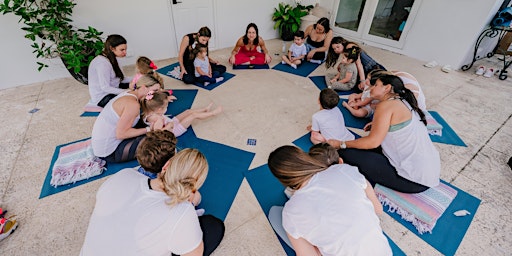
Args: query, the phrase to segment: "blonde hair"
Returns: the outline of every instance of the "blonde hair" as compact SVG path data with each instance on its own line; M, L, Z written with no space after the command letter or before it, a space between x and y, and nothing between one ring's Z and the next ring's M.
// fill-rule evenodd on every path
M164 192L170 197L169 205L175 205L179 203L187 201L192 193L196 192L201 187L205 180L208 172L208 164L204 155L196 149L187 148L179 152L169 160L169 164L161 178Z
M140 77L135 85L134 91L135 90L141 88L142 86L143 85L147 87L150 87L156 84L159 84L161 89L164 89L163 80L156 72L153 71L148 74L144 75Z
M300 149L294 146L281 146L275 150L269 155L268 162L269 168L274 176L285 186L287 186L293 189L298 189L315 174L324 170L328 167L327 164L312 157Z

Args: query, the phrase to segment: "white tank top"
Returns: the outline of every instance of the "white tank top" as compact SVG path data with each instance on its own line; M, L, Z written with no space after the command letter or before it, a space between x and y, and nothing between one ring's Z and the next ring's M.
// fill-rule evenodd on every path
M395 167L398 174L402 177L409 180L429 187L433 187L439 185L440 171L440 159L439 154L429 137L426 126L420 120L419 116L416 111L412 111L412 120L405 126L397 130L388 132L381 145L385 156L389 159L390 163ZM406 106L411 109L410 105L407 102L403 101Z
M122 97L127 96L132 96L136 98L138 97L125 91L114 98L108 102L108 103L101 112L94 124L92 133L92 137L91 142L94 154L99 157L106 157L113 153L122 140L116 138L116 128L120 117L115 111L113 107L113 103ZM140 118L139 115L134 121L132 127L136 125Z

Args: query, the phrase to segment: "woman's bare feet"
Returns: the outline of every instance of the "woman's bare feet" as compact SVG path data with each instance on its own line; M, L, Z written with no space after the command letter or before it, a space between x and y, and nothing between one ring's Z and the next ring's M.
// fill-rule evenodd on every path
M211 102L208 106L203 109L203 112L209 112L211 109L213 105L213 102Z
M223 111L222 106L219 106L212 111L210 112L214 115L217 115L221 113Z

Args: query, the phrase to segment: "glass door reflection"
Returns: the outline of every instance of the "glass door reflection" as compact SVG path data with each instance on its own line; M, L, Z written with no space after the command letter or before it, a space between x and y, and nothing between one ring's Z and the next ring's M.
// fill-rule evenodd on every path
M366 0L340 0L335 22L335 26L341 28L357 32L361 23L361 20L366 2Z
M372 35L397 41L400 39L410 13L414 0L379 0L377 7L374 14L369 32L370 35Z

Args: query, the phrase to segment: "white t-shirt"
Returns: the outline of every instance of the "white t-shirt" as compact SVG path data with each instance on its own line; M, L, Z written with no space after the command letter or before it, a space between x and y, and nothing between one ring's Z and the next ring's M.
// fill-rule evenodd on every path
M196 248L202 242L202 233L197 215L192 204L188 201L170 207L166 202L170 199L165 193L149 189L147 177L130 168L122 170L114 175L104 182L98 191L96 198L96 204L90 219L89 225L80 255L91 255L95 256L102 255L148 255L155 256L164 255L168 256L172 253L179 254L185 254Z
M300 46L294 43L292 43L289 49L290 52L292 57L298 57L303 55L307 55L307 49L305 44L303 44Z
M120 82L120 78L116 77L113 67L109 60L105 56L99 55L93 59L89 65L88 72L88 84L89 92L91 97L90 102L96 105L102 98L109 94L119 94L127 90L125 89L120 89L119 86ZM125 77L122 82L129 82L132 78Z
M296 238L302 238L318 248L323 256L338 255L392 255L392 251L386 238L383 234L378 217L375 213L372 203L366 196L365 191L367 184L364 176L359 173L357 168L346 164L332 166L325 170L314 175L305 186L297 190L285 205L283 211L283 226L287 233Z
M432 142L428 134L427 128L420 120L419 116L416 111L412 111L412 119L409 124L395 131L388 131L381 145L385 156L389 159L391 165L395 167L398 174L402 177L411 181L430 187L434 187L439 184L440 172L441 167L439 154ZM410 105L404 100L402 100L410 110Z
M342 141L354 140L355 136L351 133L349 131L345 126L343 115L338 107L335 107L331 109L323 109L315 113L312 117L312 130L320 132L325 139L334 139Z
M100 113L94 124L91 139L91 146L92 146L94 155L100 157L106 157L113 153L118 146L123 140L117 139L116 132L117 124L120 118L113 108L113 103L122 97L126 96L130 97L131 96L136 98L136 95L131 94L127 91L120 94L108 102L104 109ZM137 116L132 124L132 128L136 125L140 118L141 117Z

